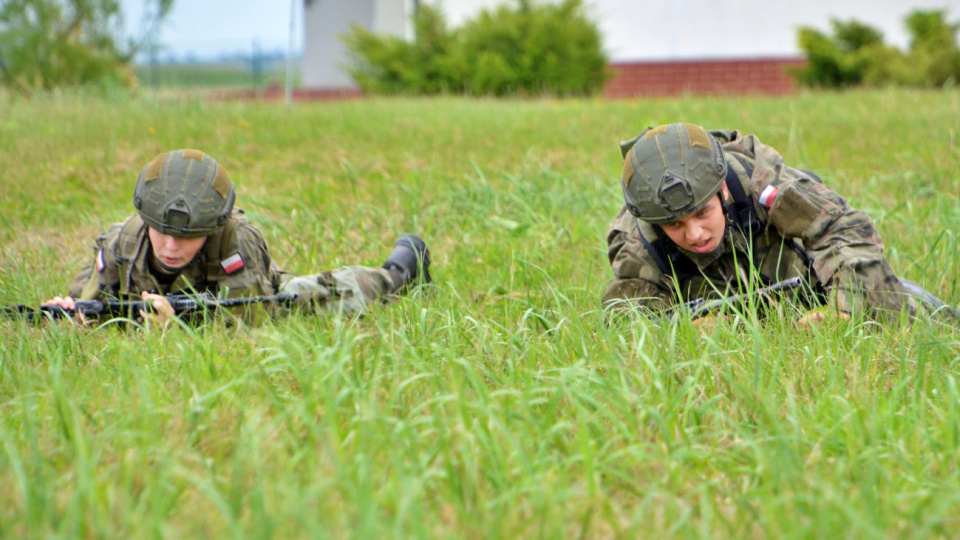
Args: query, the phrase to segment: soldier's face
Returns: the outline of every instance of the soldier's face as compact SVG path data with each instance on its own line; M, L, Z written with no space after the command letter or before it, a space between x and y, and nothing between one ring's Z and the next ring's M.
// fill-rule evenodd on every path
M691 252L703 254L711 252L719 247L725 232L726 221L721 202L719 197L712 197L701 209L678 220L660 225L664 232L678 247Z
M202 248L206 240L206 237L192 238L182 238L164 234L152 228L148 228L148 233L154 256L165 266L174 269L182 268L192 261Z

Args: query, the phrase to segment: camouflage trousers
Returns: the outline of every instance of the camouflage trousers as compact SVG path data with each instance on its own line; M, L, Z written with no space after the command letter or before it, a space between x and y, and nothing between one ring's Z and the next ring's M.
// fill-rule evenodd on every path
M389 272L382 268L374 268L359 266L349 266L326 272L293 277L282 284L279 293L296 293L299 297L297 302L300 308L322 313L361 314L366 310L367 306L376 301L385 299L393 290L393 284Z

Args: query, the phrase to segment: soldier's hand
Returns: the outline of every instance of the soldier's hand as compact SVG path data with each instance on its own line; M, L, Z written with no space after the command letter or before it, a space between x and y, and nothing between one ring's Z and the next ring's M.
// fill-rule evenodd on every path
M54 306L59 307L63 310L73 312L75 309L75 301L72 297L68 296L64 297L57 296L40 304L43 306Z
M707 316L700 317L691 321L693 326L701 330L705 330L713 328L720 322L729 320L729 316L705 315Z
M76 311L76 300L69 296L63 297L57 296L40 304L43 306L50 306L57 307L73 315L73 319L77 322L84 325L88 323L88 322L83 313Z
M846 313L842 312L812 311L802 316L798 321L799 326L804 329L811 329L822 324L823 321L834 317L838 317L842 319L849 319L850 315Z
M162 326L166 325L175 314L175 311L169 302L164 296L143 291L141 294L143 300L150 303L154 311L150 313L142 309L140 313L144 320L156 323Z

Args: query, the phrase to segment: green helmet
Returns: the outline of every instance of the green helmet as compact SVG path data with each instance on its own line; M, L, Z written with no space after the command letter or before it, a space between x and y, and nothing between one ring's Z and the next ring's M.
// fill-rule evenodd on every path
M622 187L626 205L632 215L652 224L660 224L673 221L697 210L719 191L726 174L726 164L718 141L701 127L691 124L670 124L647 129L637 137L620 145L624 159L624 166L622 176Z
M228 218L232 210L235 197L234 187L225 170L213 158L198 150L184 149L158 155L145 166L138 179L134 195L134 204L145 224L158 231L175 237L191 238L208 236L216 232Z

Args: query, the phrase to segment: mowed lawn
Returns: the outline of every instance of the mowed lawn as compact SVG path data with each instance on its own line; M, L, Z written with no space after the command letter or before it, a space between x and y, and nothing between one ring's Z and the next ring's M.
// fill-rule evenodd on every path
M804 94L783 98L691 98L635 101L573 100L379 99L295 104L214 102L184 96L0 98L0 305L30 304L65 293L100 230L132 213L132 189L142 166L159 152L186 147L203 149L225 165L238 189L238 204L263 232L275 260L290 272L311 273L351 264L380 265L401 232L420 233L432 250L434 284L357 319L292 316L242 328L215 322L202 328L142 329L111 323L92 328L0 320L0 537L234 538L357 537L525 538L804 537L957 537L960 526L960 333L935 322L883 327L863 320L833 321L811 332L797 329L798 314L785 310L762 322L746 312L705 330L638 316L612 321L599 310L599 295L610 276L605 253L606 228L621 204L619 143L651 125L680 121L753 133L780 150L790 164L812 170L876 221L895 269L955 305L960 301L960 145L960 92L949 90Z

